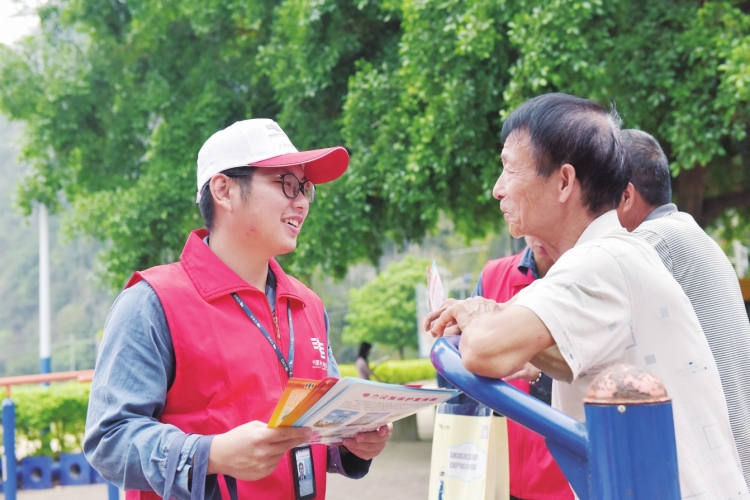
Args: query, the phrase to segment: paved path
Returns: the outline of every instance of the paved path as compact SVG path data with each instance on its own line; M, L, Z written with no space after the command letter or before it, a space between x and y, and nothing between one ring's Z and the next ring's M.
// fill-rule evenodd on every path
M355 481L336 475L328 475L328 489L327 500L422 500L427 498L429 485L431 442L391 442L386 448L381 456L374 460L370 472L365 478Z
M351 480L335 474L328 474L328 489L326 500L416 500L426 499L428 493L429 469L431 442L393 442L388 445L381 456L374 460L369 473L365 478L358 480ZM48 490L22 490L18 492L18 500L107 500L107 486L101 485L70 487L63 488L59 487Z
M108 496L107 491L107 486L102 484L87 486L69 486L64 488L58 486L52 489L42 490L18 490L17 497L18 500L107 500ZM0 499L5 497L0 491ZM124 493L122 493L120 498L124 499Z

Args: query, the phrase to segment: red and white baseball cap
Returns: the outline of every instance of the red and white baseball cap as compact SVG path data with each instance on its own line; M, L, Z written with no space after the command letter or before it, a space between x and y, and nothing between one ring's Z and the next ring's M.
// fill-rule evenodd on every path
M348 167L349 157L345 148L339 146L330 148L299 152L276 122L270 119L250 119L238 122L214 134L207 140L198 153L197 168L197 186L198 192L196 203L200 201L201 188L214 175L228 169L245 166L262 167L278 167L301 165L304 169L306 179L318 184L333 181L342 175Z

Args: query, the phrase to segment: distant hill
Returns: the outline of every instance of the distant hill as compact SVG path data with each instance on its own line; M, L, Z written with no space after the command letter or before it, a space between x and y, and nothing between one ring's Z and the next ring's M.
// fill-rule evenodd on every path
M35 214L27 219L12 210L13 193L25 170L25 166L18 163L21 126L16 123L10 123L0 115L0 232L3 236L0 246L0 376L35 373L39 372L38 327L38 240L38 222ZM52 327L52 371L93 368L95 358L97 333L102 328L109 308L114 299L111 294L97 286L93 271L93 260L99 244L82 240L70 241L59 233L59 218L53 215L50 219L50 248Z

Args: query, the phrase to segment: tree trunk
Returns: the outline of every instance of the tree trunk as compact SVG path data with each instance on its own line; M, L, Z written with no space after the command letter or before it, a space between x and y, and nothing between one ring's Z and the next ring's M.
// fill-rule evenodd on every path
M703 227L711 221L705 220L703 212L703 198L706 180L704 168L697 165L688 170L682 170L675 180L674 186L676 202L680 210L691 214L698 224Z

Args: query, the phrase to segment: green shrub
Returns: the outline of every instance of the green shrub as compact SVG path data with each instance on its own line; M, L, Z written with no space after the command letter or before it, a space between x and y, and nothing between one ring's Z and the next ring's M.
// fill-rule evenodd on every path
M355 365L351 364L341 364L338 365L340 372L342 378L347 376L352 377L357 377L358 373Z
M407 359L403 360L392 360L381 363L373 368L373 372L384 382L391 384L407 384L411 382L416 382L420 380L429 380L435 378L435 368L432 364L429 359ZM357 367L353 365L339 365L339 370L341 370L341 377L357 377Z
M16 439L17 445L23 440L28 455L33 456L48 455L56 458L61 453L81 452L84 432L90 385L76 382L54 384L47 386L22 386L13 388L11 396L16 406ZM54 440L57 444L53 450L52 444Z
M434 379L436 375L436 370L429 359L416 359L412 360L392 360L386 361L378 365L373 368L374 373L384 382L395 384L403 384L418 381Z
M395 384L402 384L424 380L434 379L436 375L436 371L429 359L416 359L414 360L392 360L386 361L378 365L373 368L374 373L384 382ZM339 365L342 377L349 376L354 377L358 376L355 365L344 364L346 365Z

